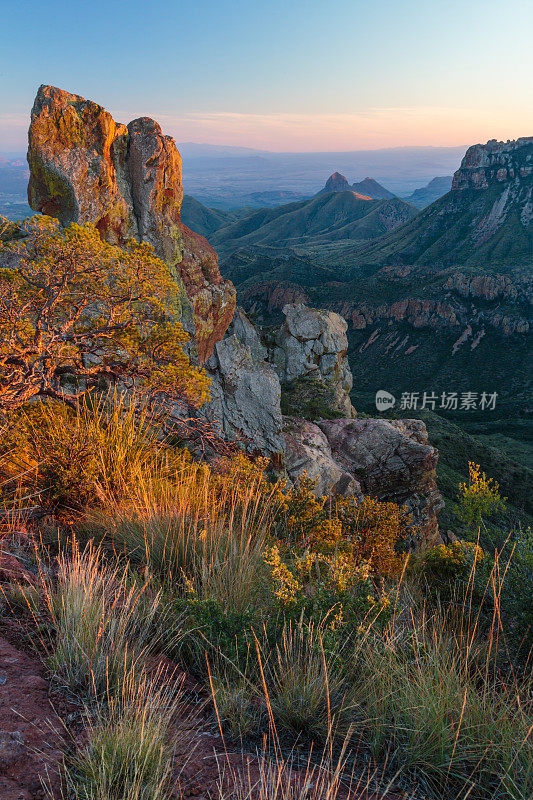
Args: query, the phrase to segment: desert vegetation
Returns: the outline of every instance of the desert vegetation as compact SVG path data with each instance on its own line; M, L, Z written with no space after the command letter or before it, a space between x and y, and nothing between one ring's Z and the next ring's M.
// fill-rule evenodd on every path
M249 457L236 447L209 460L191 456L182 432L153 400L153 392L184 391L200 402L208 389L204 376L190 364L182 348L184 334L159 303L154 273L168 296L170 278L148 248L135 249L117 263L114 247L99 244L92 230L76 227L39 233L30 252L24 238L8 245L25 266L0 273L0 299L15 312L2 324L2 342L17 342L16 358L0 345L2 551L18 557L28 578L1 583L6 614L23 620L55 691L78 707L83 731L66 748L57 786L45 785L48 796L92 800L153 800L178 796L184 757L178 746L194 729L209 725L219 732L219 776L212 793L227 800L356 797L463 798L524 800L533 794L532 690L533 542L530 531L518 529L495 535L494 523L505 504L497 485L472 463L468 482L458 488L457 507L465 538L407 553L410 517L393 502L317 497L307 477L290 486L265 460ZM192 718L185 674L205 690L205 701ZM131 282L146 266L147 297ZM236 767L235 752L250 753L249 767ZM141 326L131 303L151 310ZM89 291L96 308L78 300ZM133 268L127 279L111 267ZM85 284L98 275L98 294ZM79 262L78 247L92 256ZM64 272L49 268L58 258ZM121 377L137 378L122 388Z

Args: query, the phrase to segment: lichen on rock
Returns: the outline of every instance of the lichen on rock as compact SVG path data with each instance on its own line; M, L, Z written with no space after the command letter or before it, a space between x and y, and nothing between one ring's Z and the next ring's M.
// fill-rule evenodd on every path
M282 382L289 389L294 382L312 376L324 397L328 395L331 411L342 416L350 417L355 415L349 395L353 382L347 359L348 342L346 334L347 324L343 318L334 312L311 308L301 303L284 305L285 321L275 336L270 351L270 359Z
M180 211L183 194L180 155L172 138L163 134L158 123L147 117L136 119L127 126L117 123L102 106L54 87L42 85L39 89L33 106L29 134L28 162L30 169L28 200L33 210L58 218L64 226L73 222L94 224L107 242L120 245L130 238L150 243L158 256L162 258L178 273L192 309L197 356L201 364L213 353L214 344L222 338L232 318L235 307L235 290L231 282L223 280L219 270L217 255L204 238L193 233L181 223Z

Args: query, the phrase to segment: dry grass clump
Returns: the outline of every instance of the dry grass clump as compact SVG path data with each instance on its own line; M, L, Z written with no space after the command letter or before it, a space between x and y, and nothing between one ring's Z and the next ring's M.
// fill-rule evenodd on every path
M531 681L520 681L497 670L494 649L495 630L491 632L487 640L481 640L465 616L451 617L439 612L427 617L422 608L413 609L409 626L395 618L380 636L369 635L357 646L351 667L353 696L357 704L359 726L374 758L388 757L403 774L433 797L466 796L473 798L508 798L523 800L533 794L533 752L531 704Z
M350 764L349 746L350 734L346 736L339 751L334 755L329 745L314 754L298 758L294 751L285 752L279 744L277 732L273 730L270 743L265 741L257 759L249 759L246 770L237 771L223 761L219 764L218 800L335 800L339 797L345 800L387 800L394 780L386 780L376 768L368 767L356 774Z
M171 725L182 715L180 688L170 677L161 672L148 677L145 671L131 669L124 673L119 691L110 696L107 703L95 709L88 709L87 743L66 759L62 773L63 785L63 797L85 800L166 800L170 795L173 770L174 749L170 734Z
M148 652L157 646L163 624L167 627L166 636L171 635L161 607L161 591L156 591L149 580L143 581L131 576L127 566L106 562L100 550L89 545L81 552L74 539L70 550L59 555L57 575L44 580L44 595L53 629L52 636L46 642L52 674L59 683L73 692L100 699L111 692L119 691L125 676L135 667L139 668Z
M184 454L169 446L162 432L160 416L147 406L139 407L126 395L115 392L97 399L86 395L73 409L55 401L28 404L10 415L5 421L0 453L0 474L3 503L37 505L54 512L79 512L87 505L98 505L124 497L140 478L151 476L163 483L183 465Z
M167 483L141 476L130 486L127 499L108 503L105 510L92 516L92 535L104 532L115 549L121 550L134 562L145 564L151 572L170 585L194 592L197 597L214 599L224 607L236 611L243 611L253 603L260 592L262 578L265 572L263 553L266 538L276 502L273 487L265 490L263 474L250 466L249 481L239 480L240 462L236 463L234 472L221 476L214 473L205 465L185 460Z
M325 651L319 628L313 624L300 623L294 624L290 623L284 627L281 637L264 666L265 688L270 715L278 731L290 731L295 734L326 741L334 728L337 736L341 727L346 730L345 722L349 712L349 701L347 697L347 686L338 657Z

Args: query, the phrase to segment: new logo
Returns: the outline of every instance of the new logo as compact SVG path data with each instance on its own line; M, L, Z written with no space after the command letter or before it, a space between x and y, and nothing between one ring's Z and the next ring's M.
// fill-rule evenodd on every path
M384 411L393 407L396 402L396 398L390 393L384 390L380 390L376 392L375 399L375 404L378 411Z

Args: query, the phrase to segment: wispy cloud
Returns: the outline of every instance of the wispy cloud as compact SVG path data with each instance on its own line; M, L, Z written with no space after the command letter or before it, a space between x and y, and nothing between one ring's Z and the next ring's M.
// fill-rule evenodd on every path
M349 113L245 113L229 111L199 111L168 113L155 107L144 109L143 113L158 120L165 131L179 141L246 146L270 150L291 150L296 151L374 149L385 147L412 145L462 145L494 138L508 139L530 134L533 127L533 109L513 114L512 110L504 111L497 116L477 108L459 108L435 106L414 106L410 107L371 108ZM3 150L24 147L29 115L0 113L0 139ZM130 120L139 114L138 110L132 113L127 109L110 109L117 120Z
M29 114L0 113L0 128L19 129L21 128L25 130L29 124Z
M154 114L165 129L179 141L199 141L209 143L250 146L276 150L345 150L410 145L460 145L495 137L510 138L525 134L523 114L519 123L509 115L504 115L498 121L476 109L437 107L372 108L352 113L323 114L277 113L256 114L225 111ZM533 112L530 121L533 127Z

